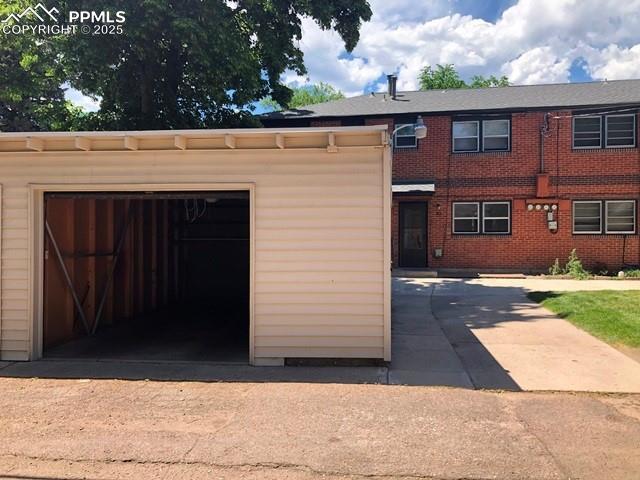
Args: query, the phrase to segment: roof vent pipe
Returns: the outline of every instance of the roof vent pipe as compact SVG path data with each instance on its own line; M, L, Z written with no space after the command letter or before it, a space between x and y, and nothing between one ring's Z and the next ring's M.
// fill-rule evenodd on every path
M390 98L394 99L396 98L396 94L397 76L393 74L389 74L388 76L387 74L388 88L388 94Z

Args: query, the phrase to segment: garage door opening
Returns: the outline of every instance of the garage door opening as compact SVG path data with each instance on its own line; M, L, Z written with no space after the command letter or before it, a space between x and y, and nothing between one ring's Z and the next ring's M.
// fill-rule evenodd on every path
M133 360L237 362L249 362L250 302L250 209L249 193L244 191L214 191L210 192L86 193L45 193L45 222L43 306L43 352L45 357Z

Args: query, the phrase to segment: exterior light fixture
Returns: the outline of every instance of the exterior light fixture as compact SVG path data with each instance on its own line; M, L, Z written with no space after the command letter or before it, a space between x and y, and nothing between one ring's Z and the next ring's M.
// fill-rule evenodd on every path
M427 133L427 128L421 115L419 115L416 120L416 122L412 125L416 139L422 139L426 137ZM406 127L406 125L402 125L393 130L391 136L392 140L393 140L397 132L401 129Z
M536 204L535 209L538 211L540 211L542 207L541 206L540 204Z
M551 207L553 211L557 210L558 206L555 204L553 205L551 206L553 207Z
M548 211L549 209L549 205L546 205L545 203L544 207L543 207L545 211Z
M427 127L425 126L423 118L420 116L418 116L414 125L414 132L417 139L422 139L426 137L427 131Z
M534 207L534 205L532 204L528 204L527 206L527 210L529 211L533 211Z

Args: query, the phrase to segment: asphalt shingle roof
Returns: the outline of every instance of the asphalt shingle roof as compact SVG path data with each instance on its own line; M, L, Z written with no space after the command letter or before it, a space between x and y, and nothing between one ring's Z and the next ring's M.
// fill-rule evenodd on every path
M267 119L338 117L416 113L461 112L496 110L509 110L566 107L594 107L614 105L640 104L640 79L627 80L556 84L499 87L476 89L462 89L398 92L395 99L391 99L386 93L369 94L313 105L299 109L266 114L261 117Z

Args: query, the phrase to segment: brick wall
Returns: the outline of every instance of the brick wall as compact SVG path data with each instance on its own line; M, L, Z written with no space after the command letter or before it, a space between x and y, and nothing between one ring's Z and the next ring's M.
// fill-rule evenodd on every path
M548 197L537 199L538 203L557 204L558 231L553 233L549 230L544 211L527 211L527 201L537 198L536 177L540 170L540 130L544 117L544 112L512 114L511 152L452 154L451 149L451 117L424 117L428 130L427 137L419 142L417 148L395 149L393 157L393 179L434 179L436 184L436 193L428 199L428 264L434 268L460 268L538 270L547 269L557 257L564 260L574 247L587 266L605 265L612 272L625 264L640 265L640 244L638 235L572 235L572 199L640 199L640 152L638 148L572 150L572 122L569 112L553 112L549 122L550 130L544 141L544 170L549 176ZM471 201L508 200L512 202L511 235L452 235L451 230L451 203L458 200ZM398 265L398 202L415 201L416 197L395 197L393 203L392 224L393 262ZM388 124L392 129L394 119L367 119L367 124ZM434 248L442 248L444 255L440 258L433 258Z

